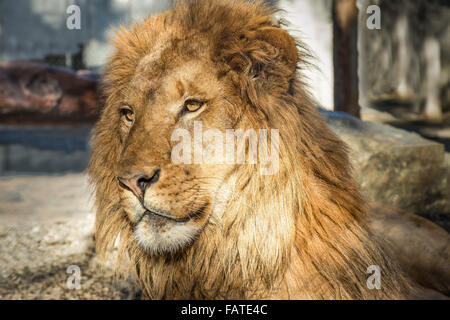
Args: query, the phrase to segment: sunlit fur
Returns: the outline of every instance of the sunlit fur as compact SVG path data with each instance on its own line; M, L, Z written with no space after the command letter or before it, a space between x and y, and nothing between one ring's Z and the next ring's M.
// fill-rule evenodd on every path
M309 56L303 45L287 37L273 17L273 10L257 1L182 1L174 9L149 18L131 29L118 31L114 43L116 50L109 63L105 76L107 103L95 128L89 172L96 194L96 233L97 249L100 254L106 254L120 234L119 257L129 257L139 279L144 297L152 299L193 298L240 298L344 299L401 298L413 294L408 283L383 249L381 243L367 229L365 218L366 207L352 175L346 146L328 127L311 102L301 73ZM280 169L275 175L264 176L259 174L259 165L236 165L230 172L230 167L197 168L196 174L219 177L216 184L200 184L206 189L210 207L204 221L197 224L199 232L176 250L165 250L162 242L148 249L135 238L148 239L138 231L129 214L134 201L118 186L117 175L124 166L121 159L125 146L134 147L145 132L138 134L144 124L128 135L121 133L118 106L126 100L130 82L136 85L136 73L148 64L153 71L145 75L149 80L170 74L173 62L190 61L216 81L191 80L207 84L202 90L214 93L228 101L229 110L217 116L204 112L198 116L212 127L226 129L233 115L240 115L233 128L278 128L280 133ZM156 141L149 135L134 151L137 157L143 155L159 160L166 148L155 131ZM380 290L369 290L365 282L370 275L365 272L370 265L380 265L382 276ZM166 162L161 164L166 175L180 180L167 187L174 191L183 187L185 178ZM161 121L148 114L147 132L153 132L151 121ZM258 37L258 30L268 27L273 31ZM221 101L215 107L216 113L227 108ZM181 76L192 76L186 70ZM171 137L167 131L164 142ZM177 203L168 199L165 203Z

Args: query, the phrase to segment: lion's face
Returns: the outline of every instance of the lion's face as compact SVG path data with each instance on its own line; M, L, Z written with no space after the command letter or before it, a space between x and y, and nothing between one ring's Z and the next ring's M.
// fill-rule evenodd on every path
M91 178L96 187L97 223L97 243L100 250L110 245L121 231L126 231L125 244L136 244L128 238L132 231L140 248L151 255L172 252L185 248L202 235L231 228L238 217L242 224L246 215L229 214L228 204L233 202L231 198L242 191L261 167L267 167L266 157L270 157L269 167L278 172L277 165L272 166L272 138L271 129L279 129L286 121L268 123L279 111L275 95L292 98L297 61L297 50L294 39L270 17L268 7L243 4L241 16L235 16L235 8L224 1L219 9L200 2L181 2L174 11L162 13L129 30L121 30L114 41L115 50L105 74L107 101L94 132L93 152L89 168ZM209 17L223 11L229 12L224 15L236 23L215 24ZM242 22L257 9L262 18L243 27ZM228 130L234 131L231 146L234 157L229 161ZM270 156L260 151L261 141L265 136L267 143L264 151L270 150ZM221 145L225 150L209 150L212 140L214 145ZM252 130L254 145L247 136L247 130ZM194 13L212 9L211 13ZM243 208L236 206L236 212L242 212ZM295 117L296 108L289 108ZM182 12L193 10L192 15ZM267 99L263 106L259 102ZM196 242L202 244L203 238Z
M160 58L152 54L142 59L130 84L123 94L123 102L117 111L120 115L119 126L120 135L123 146L117 170L117 176L119 183L120 203L134 227L135 238L145 251L152 254L174 251L189 245L199 233L208 221L215 204L214 200L221 183L232 168L232 165L195 163L194 126L200 124L203 130L214 128L222 131L233 126L234 119L232 105L226 97L227 88L216 77L217 72L203 59L185 61L155 77L155 72L159 65L154 61ZM180 142L173 138L176 132L188 133L192 139L192 163L181 163L174 158L174 147Z

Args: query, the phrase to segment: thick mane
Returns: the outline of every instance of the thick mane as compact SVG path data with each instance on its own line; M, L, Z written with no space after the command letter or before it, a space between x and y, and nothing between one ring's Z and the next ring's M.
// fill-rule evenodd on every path
M328 127L313 105L301 80L300 72L292 73L286 63L274 65L280 56L291 57L287 52L250 44L244 47L239 45L240 36L252 34L255 29L267 26L280 26L273 16L274 10L258 2L216 1L185 1L177 3L172 10L150 18L128 31L124 29L117 33L116 49L105 75L107 104L95 129L89 173L96 192L96 237L98 253L104 254L113 247L116 238L120 235L119 256L130 258L146 297L154 299L167 298L397 298L403 297L410 288L395 266L385 256L379 242L367 230L365 218L366 206L353 179L346 146ZM280 132L280 168L277 174L270 176L259 175L257 166L243 166L237 169L216 196L217 211L203 231L189 248L174 254L151 256L142 251L134 239L132 227L120 206L116 168L120 154L120 139L117 133L117 118L110 110L120 102L123 90L130 81L140 60L157 48L165 48L165 43L171 42L171 50L177 50L176 42L200 34L211 43L209 55L217 64L221 73L233 81L237 94L254 107L254 122L242 125L255 128L277 128ZM382 290L369 290L366 285L367 268L372 265L380 266L383 281ZM297 51L298 69L302 68L308 54L300 44Z

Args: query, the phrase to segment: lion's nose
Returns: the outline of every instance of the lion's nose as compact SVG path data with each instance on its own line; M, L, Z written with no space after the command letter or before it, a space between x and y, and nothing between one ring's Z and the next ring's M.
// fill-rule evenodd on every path
M143 200L146 189L150 186L155 183L159 180L161 169L157 168L150 174L142 173L135 175L131 177L123 177L119 176L118 179L121 186L131 191L141 200Z

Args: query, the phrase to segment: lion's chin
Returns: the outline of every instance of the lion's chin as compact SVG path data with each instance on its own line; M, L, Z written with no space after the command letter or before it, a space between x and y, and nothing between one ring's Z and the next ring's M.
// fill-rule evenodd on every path
M142 249L149 254L154 255L177 251L188 246L193 242L200 230L200 228L187 222L178 222L153 214L146 214L137 225L134 232L135 238Z

